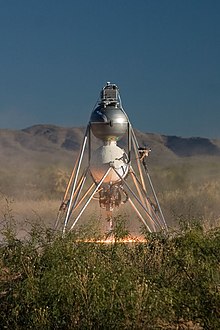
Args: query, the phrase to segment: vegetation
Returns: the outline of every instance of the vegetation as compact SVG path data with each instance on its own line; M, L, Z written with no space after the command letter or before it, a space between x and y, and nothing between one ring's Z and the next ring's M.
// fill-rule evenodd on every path
M170 166L161 167L157 166L152 168L152 178L163 210L170 226L174 226L178 223L177 219L187 219L198 218L207 223L216 225L220 218L220 205L219 201L220 191L220 163L218 159L201 158L191 158L183 159L175 164L171 164Z
M95 237L92 226L82 228L63 237L61 235L39 225L33 225L28 238L21 240L17 238L13 224L15 220L10 210L4 217L4 227L2 231L2 242L0 246L0 319L1 329L187 329L209 329L216 330L220 328L220 259L219 255L220 241L220 228L205 230L199 221L181 222L179 232L153 234L145 233L145 242L123 243L123 236L128 234L123 215L117 219L118 224L115 228L116 241L110 244L100 243L89 241L85 242L85 237ZM101 238L96 235L95 239Z

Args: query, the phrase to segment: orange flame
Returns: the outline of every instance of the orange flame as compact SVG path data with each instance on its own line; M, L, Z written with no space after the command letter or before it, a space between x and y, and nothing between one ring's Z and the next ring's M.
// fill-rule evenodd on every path
M91 239L83 241L86 242L102 244L112 244L117 242L118 243L145 243L147 242L146 239L140 236L139 237L137 236L135 237L134 235L133 237L129 236L122 239L117 239L113 236L111 236L111 237L103 239L97 240L93 240Z

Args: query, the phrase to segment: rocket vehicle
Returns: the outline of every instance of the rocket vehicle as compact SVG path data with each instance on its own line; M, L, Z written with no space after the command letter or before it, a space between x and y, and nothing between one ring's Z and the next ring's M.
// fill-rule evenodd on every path
M149 233L163 230L167 230L167 225L162 212L147 166L147 157L151 149L139 146L135 133L127 115L122 105L118 87L114 84L108 82L101 90L100 97L91 114L77 159L69 180L57 217L55 228L62 228L63 233L73 230L92 200L97 200L100 207L106 211L106 218L109 222L109 230L113 229L113 213L115 209L126 203L130 204L132 209ZM93 143L94 138L98 139L101 146L94 150ZM123 138L125 149L120 146L120 142Z

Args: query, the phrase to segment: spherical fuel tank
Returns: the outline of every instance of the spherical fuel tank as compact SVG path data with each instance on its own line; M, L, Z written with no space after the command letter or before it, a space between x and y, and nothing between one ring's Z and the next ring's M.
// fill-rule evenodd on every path
M126 116L120 108L113 105L109 105L104 108L101 104L92 112L90 120L91 129L95 137L104 141L114 140L118 140L123 137L127 130L128 125L128 121Z
M117 146L115 141L112 141L94 151L91 157L90 166L91 173L93 178L95 182L100 182L102 178L110 166L110 162L117 172L112 168L107 176L103 182L104 183L115 183L121 181L121 179L117 174L118 172L123 179L127 175L129 167L127 163L127 156L123 149Z
M91 115L90 122L90 126L93 133L97 138L107 142L112 140L117 141L126 133L128 125L128 120L127 116L123 110L120 98L118 87L114 84L107 83L107 84L102 90L100 96L100 100L97 107L94 110Z

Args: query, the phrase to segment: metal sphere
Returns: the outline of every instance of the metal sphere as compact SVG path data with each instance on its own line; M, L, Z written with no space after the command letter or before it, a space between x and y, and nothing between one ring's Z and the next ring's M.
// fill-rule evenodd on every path
M119 140L126 133L128 125L128 121L127 117L121 108L117 106L113 105L109 105L105 107L102 105L100 105L92 112L90 120L91 129L95 137L104 141Z

